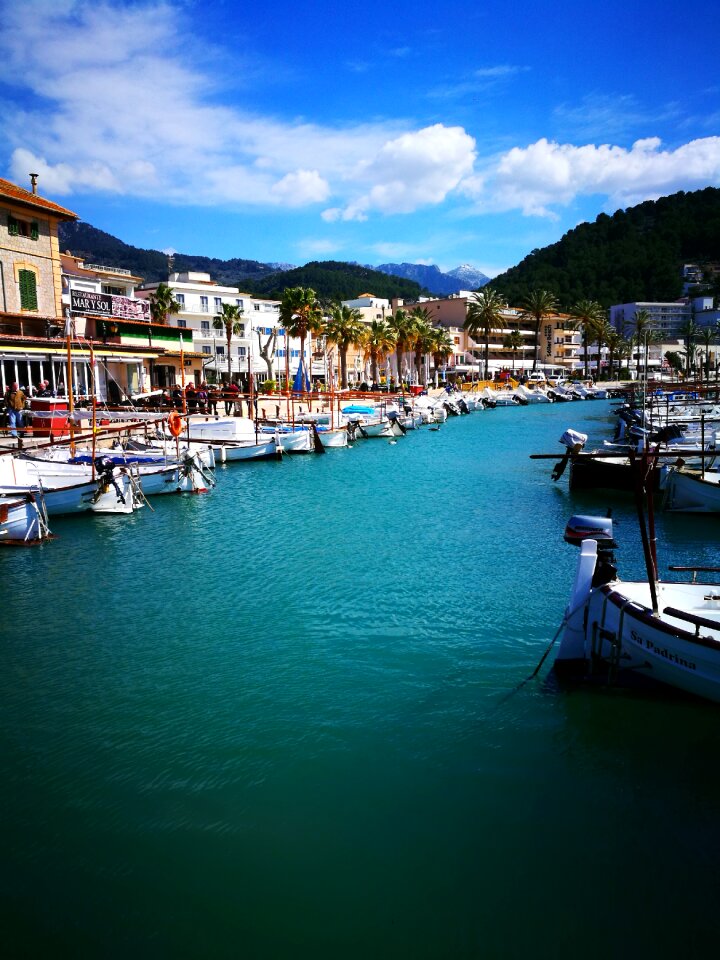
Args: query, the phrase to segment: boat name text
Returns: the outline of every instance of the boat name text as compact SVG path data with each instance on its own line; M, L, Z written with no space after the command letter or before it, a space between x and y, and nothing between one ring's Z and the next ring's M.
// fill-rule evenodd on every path
M643 647L655 655L677 664L689 670L697 670L695 662L689 661L664 647L659 647L650 639L641 637L632 629L630 633L633 640L638 646Z

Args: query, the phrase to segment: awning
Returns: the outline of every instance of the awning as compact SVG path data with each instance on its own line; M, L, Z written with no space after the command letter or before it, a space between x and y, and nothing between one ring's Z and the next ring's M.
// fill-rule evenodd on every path
M141 363L147 359L156 359L156 357L125 355L118 355L114 354L110 355L103 354L96 351L95 354L95 359L107 362L132 363ZM84 354L81 359L89 359L89 354ZM79 359L76 355L73 359Z

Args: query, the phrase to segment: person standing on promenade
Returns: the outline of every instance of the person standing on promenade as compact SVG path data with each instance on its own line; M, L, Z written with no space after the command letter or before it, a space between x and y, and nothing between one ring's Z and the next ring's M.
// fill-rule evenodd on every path
M19 387L17 382L12 384L10 393L8 399L8 421L10 429L10 435L14 437L18 436L18 429L22 430L24 424L25 394Z
M225 386L225 414L230 415L236 412L236 404L239 393L238 383L232 382Z
M217 416L218 390L216 385L212 384L207 387L207 392L208 414Z

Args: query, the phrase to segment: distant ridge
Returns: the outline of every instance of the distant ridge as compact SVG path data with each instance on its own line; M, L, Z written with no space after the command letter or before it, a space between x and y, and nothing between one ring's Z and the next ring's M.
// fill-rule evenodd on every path
M245 286L248 293L279 300L285 288L299 286L312 288L321 300L336 301L354 299L368 292L377 298L390 299L397 297L411 302L417 300L425 291L418 283L379 271L370 267L339 261L312 261L304 266L246 281Z
M412 280L439 297L457 293L463 290L476 290L489 282L489 278L477 269L469 265L462 265L449 272L443 272L435 265L405 263L389 263L381 264L373 268L386 274Z
M60 223L59 232L60 251L70 250L73 255L83 257L87 262L100 263L104 265L125 268L148 281L168 280L168 256L161 251L142 249L127 244L115 237L86 223ZM259 278L291 265L283 264L267 264L252 260L237 258L224 260L197 255L175 253L174 258L174 270L182 272L188 271L209 273L214 280L222 284L235 285L248 278Z

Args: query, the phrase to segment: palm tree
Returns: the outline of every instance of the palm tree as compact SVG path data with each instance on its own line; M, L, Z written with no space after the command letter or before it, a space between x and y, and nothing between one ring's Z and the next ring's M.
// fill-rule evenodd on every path
M365 338L366 328L360 311L345 305L336 304L331 307L330 317L325 323L324 332L329 342L337 345L340 359L341 388L348 389L347 353L350 346L363 344Z
M558 303L556 297L550 291L539 289L530 292L521 303L522 310L521 317L534 321L534 353L532 371L536 370L538 359L540 328L543 319L558 313Z
M388 320L389 325L395 336L396 350L396 359L398 378L401 384L403 383L402 369L403 355L413 342L415 333L415 321L411 314L399 307L395 312Z
M174 296L172 289L166 284L161 282L153 293L149 296L150 310L152 321L159 324L167 325L168 315L172 315L177 314L180 310L180 305Z
M380 361L385 359L393 350L396 344L395 334L387 321L377 319L372 321L367 330L365 345L367 353L371 362L371 375L374 383L379 383L379 374L378 365Z
M705 349L705 376L708 386L710 378L710 362L709 357L710 345L715 342L718 336L718 329L710 326L701 326L699 333L699 339L702 345Z
M433 355L435 383L437 387L438 377L438 371L442 361L452 355L454 351L454 342L447 330L441 327L432 328L431 339L431 350Z
M522 335L518 329L514 329L504 337L503 344L504 349L508 349L512 351L512 368L513 380L514 378L515 368L516 352L523 344L523 339Z
M605 342L609 349L608 360L608 379L612 382L613 376L614 360L617 355L619 359L619 350L621 342L623 339L622 334L615 328L610 325L605 338Z
M593 340L596 330L605 319L604 309L597 301L589 300L580 300L571 309L570 314L573 319L572 328L581 331L582 335L584 355L584 377L588 378L589 354L588 347Z
M433 319L427 308L417 307L410 312L415 322L415 327L413 339L413 344L415 355L415 364L417 372L417 378L418 384L423 384L424 378L422 369L423 365L422 361L423 355L430 351L432 343Z
M502 311L505 306L505 302L501 295L493 289L486 287L472 295L468 303L466 318L463 326L474 341L484 337L484 351L485 379L489 379L489 337L492 332L502 329Z
M213 320L213 329L224 330L226 337L228 370L227 381L229 384L232 380L232 367L231 342L233 335L238 336L243 332L243 325L240 318L243 312L241 308L234 304L222 303L222 313L215 316Z
M305 361L305 343L308 333L321 332L323 325L323 313L315 292L312 288L294 287L284 289L280 309L280 317L286 332L286 356L289 356L289 340L291 336L300 338L300 348L301 364Z
M602 352L603 346L607 344L608 337L615 333L615 328L609 323L603 311L602 317L594 326L594 334L598 349L597 370L597 379L599 380L601 375L602 361Z
M694 343L701 333L701 329L693 317L690 317L682 326L678 332L685 345L685 373L686 379L689 379L694 357Z
M640 363L640 347L643 346L643 368L647 370L648 351L649 345L653 331L651 326L653 319L649 311L643 308L634 313L631 341L634 341L638 349L637 358L638 362L637 367L637 373L639 373Z

